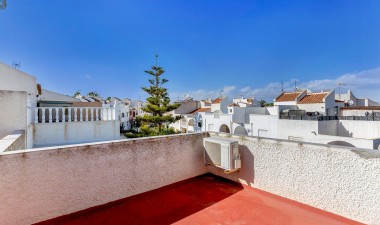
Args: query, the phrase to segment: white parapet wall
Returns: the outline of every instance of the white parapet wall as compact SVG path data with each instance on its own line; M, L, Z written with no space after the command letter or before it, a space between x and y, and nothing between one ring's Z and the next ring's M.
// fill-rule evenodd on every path
M130 196L148 191L206 173L207 169L204 164L202 139L208 135L201 133L196 134L176 135L168 136L117 141L27 150L4 153L0 153L0 225L16 225L31 224L124 198Z
M13 134L8 135L0 140L0 154L1 152L17 150L21 150L26 148L26 138L25 131L23 130L17 130L12 133Z
M274 194L278 195L358 221L369 224L380 224L380 152L376 150L369 150L346 147L333 146L273 139L233 135L218 133L210 133L211 136L217 136L237 140L242 160L242 169L237 173L225 174L223 170L210 166L209 170L213 173Z
M205 166L203 140L207 133L196 133L155 137L46 148L0 153L0 220L2 225L30 224L106 203L151 190L209 172L290 199L367 224L380 224L380 152L376 151L272 139L216 133L210 133L211 136L219 136L239 141L242 167L239 172L227 174L222 170L212 166Z
M33 109L34 119L33 130L30 132L33 136L33 147L43 147L60 145L102 141L116 140L120 139L120 122L116 108L104 107L39 107Z
M34 147L40 147L80 143L102 141L112 140L116 140L120 139L120 120L111 120L109 121L87 121L67 123L39 123L33 124L33 139Z

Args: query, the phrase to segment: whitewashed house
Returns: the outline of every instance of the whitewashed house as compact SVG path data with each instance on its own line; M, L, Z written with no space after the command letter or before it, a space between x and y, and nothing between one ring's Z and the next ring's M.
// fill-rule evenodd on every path
M90 102L84 102L72 97L47 90L41 88L41 86L36 84L36 78L21 71L0 63L0 77L2 82L0 82L0 151L5 151L21 149L44 146L49 146L89 142L120 139L120 121L118 118L118 111L114 108L103 108L102 105L94 105L96 101ZM6 145L2 140L8 135L12 135L12 138L6 138Z
M0 151L13 150L27 148L31 148L33 145L33 110L37 105L37 101L38 91L35 77L0 62L0 142ZM12 140L10 143L5 140Z

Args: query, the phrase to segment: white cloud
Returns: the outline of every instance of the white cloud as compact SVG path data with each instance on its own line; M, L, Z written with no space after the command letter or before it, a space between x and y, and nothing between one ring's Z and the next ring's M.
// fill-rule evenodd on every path
M187 92L179 93L171 93L171 97L173 100L186 98L185 97L185 96L189 96L195 99L199 100L209 98L214 98L212 99L219 97L220 95L225 96L231 96L236 88L236 86L224 86L223 88L216 90L205 90L201 89Z
M335 89L338 93L338 83L344 83L341 89L342 92L346 92L350 88L357 97L363 97L370 98L376 101L380 101L380 67L372 69L344 74L333 79L319 79L301 82L297 81L297 88L306 89L317 92L323 90L330 90ZM215 98L220 95L220 90L223 90L222 95L224 96L235 97L241 95L248 97L254 97L257 99L263 99L267 101L271 101L280 94L282 85L279 81L274 83L269 83L263 87L254 88L248 87L250 86L243 87L237 90L236 86L226 86L218 90L197 90L184 93L175 93L171 96L182 98L187 94L196 99ZM294 79L283 83L283 87L285 91L294 91Z
M87 79L91 79L91 75L90 74L86 74L83 76Z

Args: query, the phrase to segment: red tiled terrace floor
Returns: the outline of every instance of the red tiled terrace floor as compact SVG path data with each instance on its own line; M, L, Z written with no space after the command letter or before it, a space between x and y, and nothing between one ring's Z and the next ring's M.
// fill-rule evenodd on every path
M337 225L362 224L351 220L265 192L240 185L222 178L207 174L144 193L123 199L107 204L39 223L39 225L55 224L70 225L96 225L105 224L109 225L138 224L187 224L191 225L202 224L238 224L261 225Z

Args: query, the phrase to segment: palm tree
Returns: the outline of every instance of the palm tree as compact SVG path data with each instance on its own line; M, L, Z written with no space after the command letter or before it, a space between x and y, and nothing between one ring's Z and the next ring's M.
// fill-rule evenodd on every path
M79 98L81 95L81 91L79 90L75 92L73 96L75 98Z
M90 97L99 97L99 94L95 91L91 91L93 92L89 92L87 95Z

